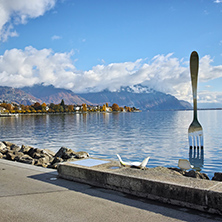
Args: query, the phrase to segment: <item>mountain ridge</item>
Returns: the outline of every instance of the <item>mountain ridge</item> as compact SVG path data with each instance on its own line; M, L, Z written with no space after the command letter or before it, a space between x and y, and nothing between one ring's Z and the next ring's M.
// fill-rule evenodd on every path
M5 100L9 102L14 102L26 105L30 105L36 102L51 104L49 103L59 104L63 98L65 104L76 104L80 105L84 103L90 105L102 105L106 103L110 105L116 103L120 106L136 107L142 110L173 110L192 109L191 105L185 101L180 101L172 95L163 93L155 90L146 86L138 85L124 87L120 87L120 89L114 92L112 92L106 89L100 92L80 93L75 93L70 90L65 89L61 88L56 88L52 85L46 86L42 84L38 84L31 87L16 88L0 86L0 100Z
M148 87L139 84L131 86L124 87L120 87L120 89L116 91L112 92L106 89L100 92L94 92L78 94L80 96L85 99L97 104L101 105L107 102L111 104L116 102L120 106L127 106L134 107L138 108L142 110L172 110L191 109L192 107L188 102L184 101L180 101L175 97L171 95L160 92Z

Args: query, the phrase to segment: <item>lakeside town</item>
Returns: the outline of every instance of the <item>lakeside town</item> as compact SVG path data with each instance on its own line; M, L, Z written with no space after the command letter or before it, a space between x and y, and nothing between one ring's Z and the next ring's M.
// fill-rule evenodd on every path
M63 99L62 98L61 103L57 104L52 103L48 104L44 103L40 104L39 102L35 102L34 104L30 105L26 105L14 103L9 103L4 101L0 102L0 114L1 116L14 114L20 114L39 113L37 114L46 113L73 113L98 112L109 112L107 113L116 112L140 112L142 111L134 107L126 107L128 106L120 107L118 104L114 103L110 107L108 103L101 105L103 106L97 105L89 105L85 104L77 105L66 105Z

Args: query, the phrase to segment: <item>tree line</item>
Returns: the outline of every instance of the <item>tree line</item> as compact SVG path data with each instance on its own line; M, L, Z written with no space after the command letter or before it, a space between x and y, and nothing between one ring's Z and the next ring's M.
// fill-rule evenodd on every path
M27 105L12 103L8 103L4 101L0 103L0 107L4 108L4 110L0 112L9 113L63 113L68 112L66 113L77 112L131 112L140 111L134 107L126 107L128 106L121 107L117 104L115 103L110 106L109 107L108 103L101 105L103 106L97 105L89 105L85 104L77 105L66 105L63 99L62 99L60 103L58 104L51 103L47 105L48 104L44 103L40 104L39 102L35 102L35 103L31 105Z

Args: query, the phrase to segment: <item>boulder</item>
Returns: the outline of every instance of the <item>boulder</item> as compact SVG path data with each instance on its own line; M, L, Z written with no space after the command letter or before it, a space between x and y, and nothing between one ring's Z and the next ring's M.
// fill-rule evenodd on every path
M23 155L24 157L24 153L16 151L13 152L13 153L15 156L14 161L19 161L19 160Z
M50 156L54 157L55 156L55 152L52 151L48 149L43 149L43 153L49 154Z
M14 161L16 156L13 151L9 150L6 154L6 158L7 160L11 160Z
M41 155L41 149L37 148L32 148L34 147L30 148L28 152L26 153L33 158L35 158L36 155L36 157L39 156L40 159ZM35 154L40 154L38 155Z
M32 157L35 159L39 159L44 157L45 156L39 153L33 153Z
M34 165L38 166L47 167L49 164L49 159L48 159L44 157L42 158L37 159L39 160L35 160Z
M4 156L0 151L0 159L4 157Z
M0 152L7 149L5 144L2 142L0 142Z
M182 175L184 176L196 178L202 179L206 179L209 180L209 178L207 174L198 172L199 171L192 170L188 171L188 172L181 169L179 168L172 167L168 168L170 169L177 172Z
M10 147L11 150L14 151L20 151L21 149L21 147L15 144L12 144Z
M89 157L89 154L88 153L83 151L77 152L75 152L71 149L69 149L65 147L61 147L57 153L56 152L55 157L59 157L65 160L76 158L80 159L81 158L85 158Z
M26 154L25 154L20 158L19 158L18 162L20 162L30 164L34 164L34 162L35 162L33 158Z
M197 171L193 170L191 170L188 172L185 171L184 176L196 178L202 179L206 179L209 180L209 178L205 173L201 173Z
M63 162L63 159L59 157L54 157L53 162L52 160L51 164L47 167L56 169L58 164L59 163Z
M11 147L13 145L17 145L15 144L7 141L3 141L3 142L7 147Z
M0 158L4 158L10 160L41 166L46 167L57 168L58 163L66 161L71 161L77 158L79 159L81 158L85 158L90 157L88 153L83 151L79 152L75 152L71 149L69 149L65 147L61 147L57 153L54 153L54 152L47 149L42 149L36 148L29 146L23 145L20 147L13 143L6 141L4 141L0 143L0 151L1 155Z
M4 154L2 155L6 154L9 149L8 150L9 146L8 148L4 143L0 142L0 153Z
M22 144L20 152L24 152L22 153L27 154L31 148L32 148L34 147L23 145Z
M61 147L57 153L56 152L55 157L59 157L65 160L72 158L76 156L76 153L72 150L65 147Z
M65 147L61 147L55 155L55 157L59 157L62 158L62 157L68 150L69 149Z
M174 167L169 167L168 169L175 171L182 175L184 175L184 171L182 169Z
M42 155L44 155L44 156L49 158L49 161L52 161L54 159L55 153L52 151L45 149L47 150L43 149L42 151Z
M215 172L214 175L215 176L211 179L217 181L222 181L222 173L220 172Z
M76 158L80 159L89 157L89 154L87 152L81 151L80 152L76 152L75 155Z

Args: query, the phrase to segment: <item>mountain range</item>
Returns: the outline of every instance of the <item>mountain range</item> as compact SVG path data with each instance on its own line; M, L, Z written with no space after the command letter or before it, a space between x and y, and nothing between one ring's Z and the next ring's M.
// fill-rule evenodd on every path
M16 88L0 86L0 101L15 102L19 104L30 105L36 102L50 104L50 103L59 104L63 98L65 104L81 104L85 103L91 105L95 104L98 105L102 105L106 103L110 105L116 103L120 106L124 107L125 106L134 107L138 108L142 110L169 110L190 109L192 108L190 104L185 101L181 101L174 97L174 96L157 91L145 86L139 85L130 86L126 87L121 87L119 91L112 92L108 90L104 90L100 92L93 92L77 94L69 90L61 88L56 88L52 85L45 86L42 84L38 84L31 87Z

